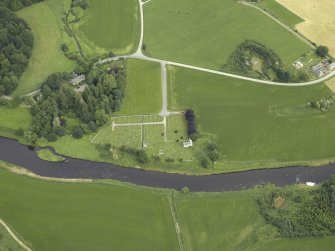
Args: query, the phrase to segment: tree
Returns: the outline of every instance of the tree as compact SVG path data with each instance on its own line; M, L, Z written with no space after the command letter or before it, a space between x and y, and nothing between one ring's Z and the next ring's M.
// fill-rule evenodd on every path
M27 143L31 145L35 144L38 138L37 134L32 131L25 131L24 133L24 137Z
M78 127L75 127L72 133L72 136L77 139L79 139L83 137L84 133L83 129L81 127L77 126Z
M322 58L327 56L329 52L329 48L325 46L321 46L323 45L319 46L316 48L316 53L319 57L323 57Z

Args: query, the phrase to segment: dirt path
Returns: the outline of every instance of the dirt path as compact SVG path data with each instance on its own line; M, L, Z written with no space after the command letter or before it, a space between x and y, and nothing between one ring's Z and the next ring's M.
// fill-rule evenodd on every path
M4 221L0 219L0 223L6 230L10 235L24 250L29 251L33 251L28 247L13 233L9 227Z

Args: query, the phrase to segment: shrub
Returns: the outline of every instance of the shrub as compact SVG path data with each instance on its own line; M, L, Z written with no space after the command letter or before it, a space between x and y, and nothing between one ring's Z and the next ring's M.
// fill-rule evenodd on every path
M75 127L72 133L72 136L77 139L79 139L83 137L84 133L83 129L81 127L77 126L78 127Z
M58 136L61 137L65 135L65 129L61 127L57 127L53 129L54 133Z
M189 193L190 191L191 190L187 187L183 187L181 190L182 193L185 194Z
M57 135L55 133L51 133L47 136L47 140L50 142L54 142L57 141Z
M173 163L176 161L172 158L167 158L164 160L168 163Z
M20 128L16 130L15 133L16 135L21 137L24 136L24 129L22 128Z
M97 130L97 126L94 121L90 121L92 122L89 122L88 127L92 132L96 132Z

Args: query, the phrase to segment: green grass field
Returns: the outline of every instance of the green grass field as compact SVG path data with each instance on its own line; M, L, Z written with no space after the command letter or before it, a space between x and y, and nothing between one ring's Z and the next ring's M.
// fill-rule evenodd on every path
M178 110L184 107L192 107L195 111L198 118L198 125L201 132L213 136L222 155L220 167L227 171L256 167L265 167L285 165L291 163L317 164L322 160L326 162L334 158L334 151L335 143L333 139L335 132L335 108L333 107L326 112L322 112L305 108L308 102L318 100L331 95L331 91L323 84L306 87L282 87L265 85L179 68L169 67L169 86L170 108Z
M0 105L0 132L1 136L12 138L17 138L16 134L15 136L15 131L21 127L26 130L30 127L32 119L29 109L29 108L25 107L9 108L1 107Z
M264 8L265 9L274 16L292 28L293 28L299 23L303 22L304 20L300 17L296 15L286 8L280 4L275 0L261 0L259 3L260 7Z
M167 59L183 63L217 69L221 69L222 65L226 63L229 56L238 45L248 39L255 40L264 44L269 48L274 50L282 59L285 64L290 65L297 59L309 51L309 47L282 27L258 10L251 7L240 4L233 0L211 0L207 1L195 0L187 0L183 1L175 0L168 1L162 0L156 0L144 5L145 28L144 41L146 48L146 53L155 57Z
M161 92L162 88L161 81L161 68L160 64L152 62L140 60L127 60L127 68L126 83L125 94L119 114L124 115L135 115L152 114L159 113L162 107L162 96Z
M138 43L140 30L138 5L137 0L130 0L126 1L122 0L89 0L89 8L83 20L82 20L78 30L79 38L86 44L95 49L95 47L99 47L107 51L111 51L117 54L126 54L135 50Z
M88 184L82 183L74 184L60 183L44 181L13 174L0 168L0 189L2 193L0 200L0 217L7 223L36 251L43 250L57 251L76 250L125 250L142 250L146 251L151 250L178 250L175 230L166 194L162 194L158 192L145 191L123 185L103 184Z
M75 62L66 58L61 50L61 45L64 39L65 33L63 29L63 24L61 20L63 13L70 1L66 0L52 1L54 0L47 0L42 3L37 4L23 9L17 13L19 17L23 18L29 25L33 31L34 39L34 46L28 67L20 79L18 87L14 93L14 95L22 95L37 90L49 74L56 72L69 71L73 70L75 66Z
M247 246L251 243L250 239L255 229L262 223L262 219L258 213L258 209L253 197L247 194L240 193L229 193L217 195L207 195L209 194L187 196L186 198L182 197L177 201L178 209L178 213L180 220L180 225L184 242L185 250L190 251L197 251L208 250L215 251L238 250L249 250L240 248Z
M5 228L1 225L0 226L0 250L5 251L25 251L19 245L9 234Z
M61 162L65 160L63 157L56 155L54 153L47 149L42 149L37 152L38 157L44 160L52 162Z

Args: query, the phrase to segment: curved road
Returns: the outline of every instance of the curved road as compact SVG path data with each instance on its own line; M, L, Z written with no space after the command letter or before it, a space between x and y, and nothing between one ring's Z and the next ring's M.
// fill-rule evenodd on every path
M122 167L106 163L102 163L76 159L65 157L67 161L59 163L53 163L44 161L38 158L35 152L28 149L28 147L20 144L17 141L5 138L0 138L0 159L18 166L23 167L36 174L44 177L70 179L112 179L130 183L152 187L176 189L179 190L183 187L189 187L191 191L197 191L214 192L238 190L249 188L266 183L273 183L279 186L289 185L299 183L312 182L319 183L328 180L331 175L335 175L335 164L327 165L320 167L290 167L275 169L270 169L254 170L234 173L200 176L191 176L187 175L166 173L155 171L146 171L139 169Z

